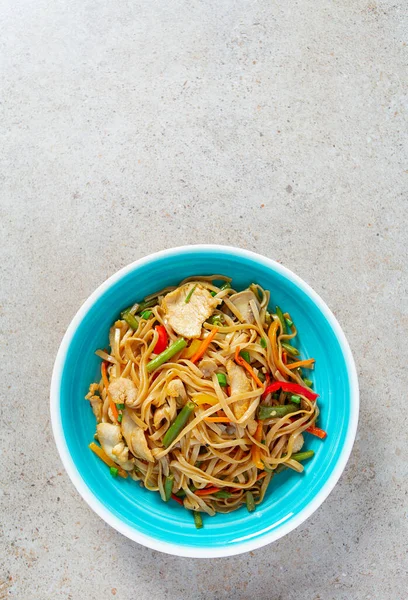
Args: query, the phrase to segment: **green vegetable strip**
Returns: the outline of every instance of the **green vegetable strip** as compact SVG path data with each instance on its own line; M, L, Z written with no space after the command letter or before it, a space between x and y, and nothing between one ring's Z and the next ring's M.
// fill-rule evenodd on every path
M175 475L171 474L165 478L164 487L165 501L168 502L171 497L174 480L174 476Z
M292 454L290 458L298 461L299 462L306 460L313 457L315 453L311 450L307 451L305 451ZM277 466L274 472L279 473L289 468L286 464L282 463Z
M186 297L185 299L185 303L188 303L190 300L197 286L196 284L189 292Z
M260 344L262 348L266 348L267 347L267 343L265 338L261 338L260 343Z
M146 310L142 312L140 316L141 316L142 319L148 320L153 313L149 310Z
M220 291L226 290L227 289L231 289L231 284L227 282L225 283L220 287Z
M290 318L286 318L285 316L285 320L288 327L290 328L292 327L294 323L293 322Z
M216 375L220 386L222 387L226 387L227 385L227 379L225 374L221 373L217 373Z
M119 413L117 418L117 422L120 423L121 423L123 418L123 414L121 413Z
M200 513L196 511L193 512L193 513L195 525L196 528L199 529L203 527L203 523L202 518Z
M138 311L139 313L144 311L145 309L150 308L157 305L157 297L147 301L142 301L138 306Z
M217 498L223 499L230 498L232 494L230 492L221 490L221 491L214 493L213 496Z
M169 428L165 434L163 438L163 443L164 447L168 448L180 433L185 426L189 418L194 411L195 405L192 401L188 401L179 413L172 424Z
M147 364L147 370L149 373L151 372L173 357L173 356L186 347L187 343L182 337L172 344L165 350Z
M250 363L250 355L248 351L243 350L243 351L240 352L240 356L248 363Z
M257 375L261 382L264 382L265 380L265 375L262 371L258 371Z
M314 387L313 386L313 381L309 379L305 379L303 380L305 384L305 385L309 387L310 388Z
M283 317L283 313L279 306L276 306L276 315L277 315L279 319L281 324L282 334L286 334L287 332L287 330L284 315Z
M211 316L208 320L209 323L214 325L221 326L222 326L223 319L221 315L220 314L216 314L216 315Z
M291 403L294 403L299 405L301 401L301 397L297 395L293 394L290 399Z
M117 477L118 473L118 468L114 467L110 467L110 473L112 476L113 477Z
M118 410L122 410L125 409L125 404L123 403L117 403L116 406Z
M254 498L252 492L248 491L246 493L246 503L247 509L249 512L253 512L255 509L256 508Z
M300 353L298 349L284 342L282 342L281 345L283 349L284 349L290 354L294 356L299 356Z
M130 313L127 312L123 314L123 320L125 320L128 325L134 330L137 330L139 325L139 323L135 316Z
M262 405L259 406L258 417L261 421L268 418L280 418L299 410L299 407L295 404L290 404L284 405L274 407Z

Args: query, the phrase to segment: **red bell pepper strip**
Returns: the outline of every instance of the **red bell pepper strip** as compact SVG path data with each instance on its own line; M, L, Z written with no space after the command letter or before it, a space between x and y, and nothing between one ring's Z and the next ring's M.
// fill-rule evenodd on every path
M176 495L172 493L171 496L171 498L181 505L183 506L184 504L183 500L182 500L176 496Z
M319 428L314 426L312 426L305 430L308 432L320 438L321 439L323 439L327 437L327 432L322 429Z
M158 333L158 340L154 349L154 353L159 354L164 351L167 347L168 343L168 337L167 332L164 326L162 325L158 325L154 328Z
M263 400L267 394L275 392L281 389L286 392L290 392L294 394L298 394L302 395L313 402L319 395L298 384L284 381L275 381L266 387L266 388L262 395Z

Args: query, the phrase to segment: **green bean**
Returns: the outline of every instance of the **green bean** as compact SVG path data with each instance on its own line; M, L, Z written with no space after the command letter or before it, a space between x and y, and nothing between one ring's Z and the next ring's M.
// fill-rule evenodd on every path
M213 494L214 497L222 499L230 498L232 494L230 492L222 490L219 491Z
M256 508L254 498L252 492L248 491L246 493L246 504L248 512L253 512L255 509Z
M211 316L208 320L209 323L214 325L221 326L222 326L223 321L223 317L219 314L214 314L216 315Z
M281 324L282 334L286 334L287 332L285 320L283 313L280 307L278 306L276 306L276 314L278 317Z
M218 381L219 385L222 387L226 387L227 385L227 379L225 374L223 373L218 373L216 374Z
M198 285L194 285L187 295L185 299L185 303L189 303L190 300L197 286Z
M135 316L128 312L125 312L123 315L123 320L127 321L126 322L133 330L137 330L139 325L139 323Z
M260 343L260 344L262 348L266 348L267 347L267 343L265 338L261 338Z
M231 284L228 282L224 283L220 288L220 292L221 291L228 289L231 289Z
M303 380L305 384L307 387L312 388L313 386L313 381L309 379L304 378L306 379Z
M142 302L138 304L138 307L137 312L143 312L145 309L150 308L157 305L157 297L153 298L148 301L142 301Z
M199 529L203 527L203 523L201 515L198 511L193 511L193 514L195 525L196 528Z
M239 353L242 358L248 363L250 363L250 355L248 351L247 351L244 350Z
M257 375L261 382L264 382L266 378L264 373L262 371L258 371Z
M167 503L171 497L174 480L174 476L175 475L171 474L165 478L164 486L164 490L165 500Z
M275 406L270 406L260 405L258 411L258 419L262 420L270 418L280 418L299 410L298 406L294 404L289 404L285 405Z
M306 460L313 457L315 453L311 450L307 451L305 451L292 454L290 458L295 460L299 462ZM289 468L285 463L280 463L274 472L279 473Z
M180 351L185 348L187 344L184 338L180 338L172 344L166 349L147 364L147 370L149 373L156 369L171 358Z
M285 321L288 327L291 328L292 328L293 324L294 324L292 320L289 318L285 317Z
M284 349L290 354L294 356L299 356L300 353L298 349L284 342L281 342L281 345L283 349Z
M249 288L254 294L259 302L262 302L262 296L260 291L256 285L257 284L251 283L249 287Z
M110 475L111 473L112 477L115 477L116 478L118 474L118 468L111 466L110 469Z
M194 402L188 401L179 413L165 434L163 438L163 446L167 448L173 442L183 429L192 413L194 412L195 406Z

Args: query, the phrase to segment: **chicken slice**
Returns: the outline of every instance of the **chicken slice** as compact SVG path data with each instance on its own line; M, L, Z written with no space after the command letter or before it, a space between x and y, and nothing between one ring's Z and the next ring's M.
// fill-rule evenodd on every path
M229 297L230 302L234 304L235 307L242 316L243 320L250 323L254 323L254 316L250 305L250 301L254 300L259 309L259 303L255 295L250 289L234 294Z
M251 391L251 384L245 373L244 369L231 360L228 360L226 364L226 368L231 388L231 396L236 394L245 393ZM245 399L237 401L233 405L233 411L237 419L242 417L250 405L250 400Z
M199 368L205 377L207 378L211 377L217 368L217 364L216 363L213 359L209 358L205 358L198 364Z
M97 422L100 423L102 419L103 406L103 402L99 394L99 384L94 383L90 385L88 394L85 397L86 400L89 400L95 417Z
M202 326L205 320L209 318L220 301L211 296L210 292L200 284L187 284L169 293L163 298L162 305L165 312L165 320L173 329L178 334L186 338L198 338L201 334ZM189 300L186 304L186 297L194 289Z
M129 460L128 454L128 450L123 441L120 426L118 425L107 423L99 423L97 426L97 433L100 444L107 455L124 469L127 470L132 470L134 465L132 460Z
M153 456L149 447L143 430L135 423L126 410L123 412L122 425L122 432L130 450L135 456L149 462L154 462Z
M140 402L138 402L138 390L136 386L132 380L123 377L119 377L111 381L109 385L109 392L111 396L114 403L118 404L125 404L130 407L133 408L137 407Z
M294 441L292 449L292 453L296 453L300 451L302 448L304 443L304 439L302 434L300 432L299 436L298 434L294 440Z

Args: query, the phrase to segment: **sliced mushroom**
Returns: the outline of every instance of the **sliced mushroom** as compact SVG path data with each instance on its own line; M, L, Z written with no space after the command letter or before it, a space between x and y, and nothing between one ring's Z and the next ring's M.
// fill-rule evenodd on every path
M250 301L255 301L256 305L260 307L259 303L255 295L250 289L234 294L229 297L230 302L233 303L240 315L242 315L242 320L250 323L254 323L254 317L253 312L250 305Z

